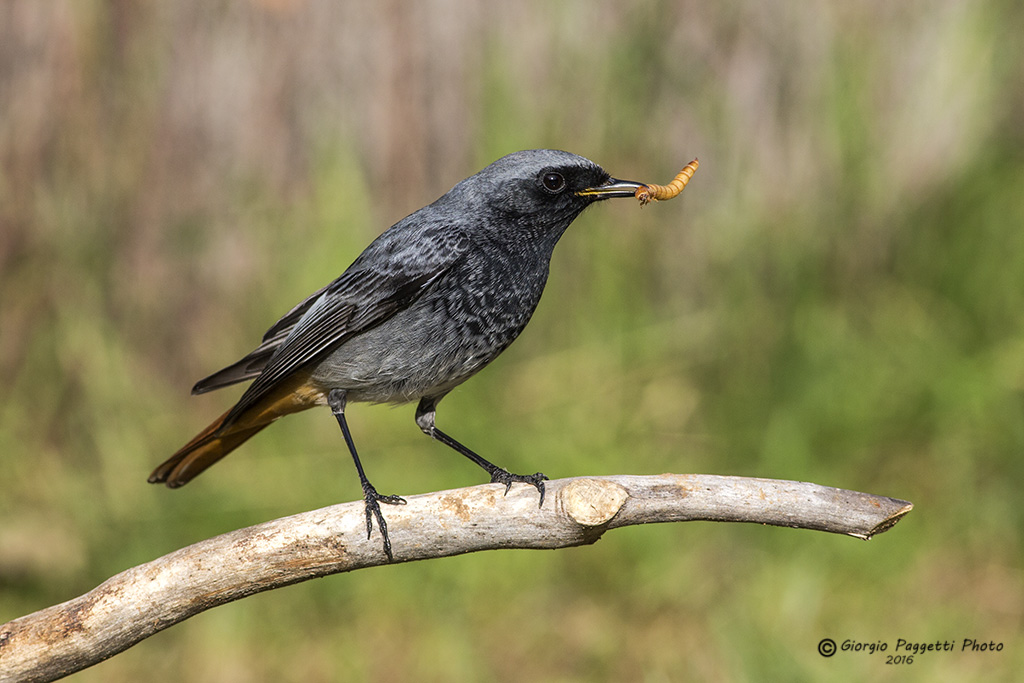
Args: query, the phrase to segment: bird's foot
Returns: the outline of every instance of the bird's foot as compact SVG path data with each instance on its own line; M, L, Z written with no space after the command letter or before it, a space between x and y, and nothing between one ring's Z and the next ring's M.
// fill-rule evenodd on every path
M394 560L386 522L380 508L380 503L392 505L406 505L406 500L396 495L380 495L374 487L367 482L363 487L364 493L367 534L368 540L372 533L372 522L375 517L383 539L383 549L390 563Z
M542 473L538 472L531 475L524 475L514 474L500 467L490 470L491 479L491 483L496 483L505 484L506 488L505 495L509 492L512 484L517 482L529 484L535 487L538 491L540 495L540 502L539 506L542 507L545 495L545 488L544 481L548 480L548 477Z

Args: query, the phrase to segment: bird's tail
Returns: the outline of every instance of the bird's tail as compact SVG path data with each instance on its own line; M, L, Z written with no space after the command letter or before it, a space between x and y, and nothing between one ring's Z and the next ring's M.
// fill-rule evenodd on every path
M164 483L171 488L180 487L235 449L270 423L266 423L232 430L219 434L230 411L228 411L205 429L152 472L148 479L149 483Z
M285 382L273 392L238 414L234 414L235 408L226 412L154 470L147 480L151 483L164 483L172 489L182 486L235 449L278 418L288 414L304 410L315 405L322 395L320 391L308 383L304 375L297 375L289 382Z

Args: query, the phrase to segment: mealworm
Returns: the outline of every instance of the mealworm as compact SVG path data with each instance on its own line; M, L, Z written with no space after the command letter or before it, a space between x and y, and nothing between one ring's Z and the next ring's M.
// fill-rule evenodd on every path
M652 201L672 199L681 193L696 171L699 165L698 160L694 159L684 167L668 185L649 184L636 189L635 196L642 206Z

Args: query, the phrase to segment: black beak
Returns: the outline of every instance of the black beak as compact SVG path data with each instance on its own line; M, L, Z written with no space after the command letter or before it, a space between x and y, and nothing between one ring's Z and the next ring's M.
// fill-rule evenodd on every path
M585 189L577 192L577 196L582 196L593 197L595 201L609 198L624 197L633 197L638 189L646 186L645 184L632 181L620 180L611 178L603 184Z

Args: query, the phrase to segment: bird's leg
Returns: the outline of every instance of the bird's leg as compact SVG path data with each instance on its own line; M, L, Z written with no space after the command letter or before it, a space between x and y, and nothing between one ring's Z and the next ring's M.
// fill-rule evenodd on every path
M436 403L440 399L424 398L419 402L416 413L416 422L424 433L453 449L469 459L490 474L490 482L505 484L507 494L514 482L526 483L534 486L540 492L540 507L544 504L545 488L544 481L549 478L541 472L530 475L522 475L514 474L488 461L443 432L435 426Z
M380 495L368 480L363 469L347 424L344 412L346 404L345 391L334 389L328 393L328 403L341 428L345 440L355 464L364 494L367 534L368 540L372 533L372 521L375 517L383 539L384 550L390 562L394 560L386 523L381 511L379 503L394 504L405 504L406 500L396 495Z

